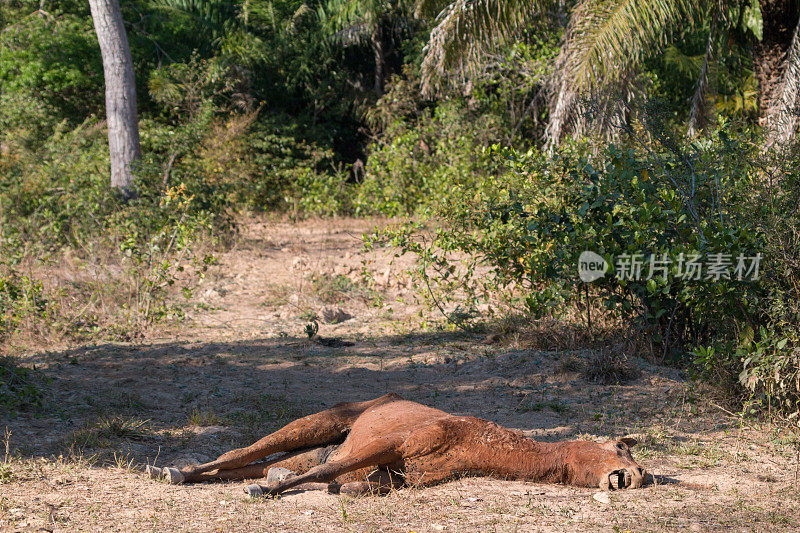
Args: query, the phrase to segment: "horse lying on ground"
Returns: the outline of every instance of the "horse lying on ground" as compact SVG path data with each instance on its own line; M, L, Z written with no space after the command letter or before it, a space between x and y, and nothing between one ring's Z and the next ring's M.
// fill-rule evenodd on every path
M248 485L245 490L252 496L279 494L292 488L320 488L351 495L370 493L382 494L403 485L422 486L430 485L463 475L484 475L505 479L567 484L605 489L641 487L645 478L645 470L632 459L630 449L637 441L627 438L599 443L585 441L539 442L483 419L454 415L401 398L395 394L388 394L370 401L339 404L330 409L296 420L247 447L229 451L212 462L180 469L148 466L148 473L152 479L166 478L171 483L253 479L267 477L266 485ZM253 462L279 453L283 454L263 462Z

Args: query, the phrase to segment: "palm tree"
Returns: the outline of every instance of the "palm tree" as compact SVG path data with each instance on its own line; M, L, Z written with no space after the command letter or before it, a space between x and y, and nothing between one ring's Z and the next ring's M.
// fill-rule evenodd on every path
M387 41L391 33L397 33L405 25L404 0L328 0L327 4L319 10L320 19L333 31L334 40L345 46L364 43L368 43L372 50L374 57L374 91L379 97L383 94L384 82L386 75Z
M177 11L190 16L199 22L204 29L215 39L224 33L226 26L235 25L239 9L247 6L239 6L237 0L157 0L156 5L164 9Z
M689 133L701 130L707 120L706 95L709 88L709 71L721 36L747 16L763 23L763 34L754 49L753 56L758 84L761 122L766 127L769 143L784 141L794 135L797 122L798 90L800 86L800 41L798 20L800 11L797 0L616 0L580 0L573 9L566 30L565 42L558 60L549 122L546 133L546 146L551 148L560 141L581 94L605 92L610 86L629 90L635 73L645 60L666 46L675 32L688 24L709 23L710 33L690 112ZM452 72L467 72L480 56L481 47L518 38L524 30L564 6L563 0L454 0L440 12L426 48L422 67L423 91L434 94ZM434 5L437 0L418 0L418 7Z
M759 97L762 110L762 120L768 131L768 143L782 143L793 137L796 132L800 102L800 41L798 17L800 6L799 0L759 0L763 23L763 37L755 48L754 73L759 85Z

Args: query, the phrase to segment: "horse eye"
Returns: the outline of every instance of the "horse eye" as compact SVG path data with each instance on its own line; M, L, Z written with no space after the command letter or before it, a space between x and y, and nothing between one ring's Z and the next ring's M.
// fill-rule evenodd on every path
M616 447L620 450L624 451L626 449L626 445L622 442L617 442Z

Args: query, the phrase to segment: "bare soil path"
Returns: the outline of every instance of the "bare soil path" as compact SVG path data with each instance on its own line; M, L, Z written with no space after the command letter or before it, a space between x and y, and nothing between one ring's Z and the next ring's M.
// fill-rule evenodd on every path
M796 451L783 433L727 415L677 371L636 360L641 376L623 385L600 385L584 378L588 353L534 350L513 342L486 345L484 336L441 331L413 297L412 285L402 274L410 260L383 253L361 251L361 235L381 221L337 220L295 224L255 221L246 223L238 245L220 256L220 265L200 286L186 312L189 320L138 343L96 345L28 354L25 360L51 378L46 412L33 415L0 413L0 428L10 430L10 455L0 467L0 530L30 531L505 531L796 530L800 523ZM385 497L350 498L319 492L292 492L278 499L248 500L238 482L174 486L147 480L140 470L144 463L177 464L206 461L233 447L248 444L292 419L342 401L367 399L390 392L452 412L477 415L545 440L633 435L641 441L633 455L655 475L655 482L641 489L598 495L596 490L469 477L422 490L404 488ZM316 316L322 342L308 341L303 329Z

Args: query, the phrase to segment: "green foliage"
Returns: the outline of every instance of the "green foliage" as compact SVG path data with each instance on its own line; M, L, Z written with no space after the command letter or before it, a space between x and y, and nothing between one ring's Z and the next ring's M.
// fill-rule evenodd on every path
M388 215L409 214L441 202L442 198L447 197L454 186L468 187L492 172L492 162L481 156L481 147L487 145L503 130L506 123L500 114L487 109L471 110L461 98L440 103L435 109L425 109L420 102L415 102L408 92L416 90L416 84L397 78L373 115L373 120L387 124L383 134L371 147L364 180L360 185L355 202L357 213L382 213Z
M151 70L148 86L149 93L153 100L165 106L165 110L171 114L171 118L176 119L183 117L193 119L211 105L224 108L237 107L245 107L248 102L244 99L244 95L236 92L237 86L243 83L230 68L220 61L212 59L208 60L192 55L188 62L182 63L174 63Z
M28 411L37 409L42 407L44 401L42 387L44 380L35 369L26 368L18 365L16 360L10 357L4 356L0 358L0 407L4 412L12 414L18 411Z
M229 220L216 188L197 179L168 188L161 193L162 182L160 174L149 174L146 163L139 170L140 197L123 204L108 187L106 134L100 122L88 120L71 130L63 121L35 152L18 145L10 157L2 159L3 171L0 175L0 253L6 266L0 273L0 338L10 338L15 332L34 337L64 336L77 339L92 337L130 338L151 324L169 316L180 316L180 310L166 298L177 284L189 292L197 277L187 276L187 270L201 275L211 259L194 245L198 238L227 231ZM34 271L44 264L61 262L65 255L78 262L79 273L94 263L92 280L63 284L45 283Z
M793 244L773 239L800 228L793 217L775 216L774 205L797 199L796 155L781 166L766 161L747 134L734 137L723 129L714 138L684 146L662 134L662 143L652 146L642 141L638 149L610 146L599 156L587 157L565 150L551 160L538 152L496 148L486 154L505 163L507 172L452 189L435 208L434 217L442 226L426 232L409 223L377 235L375 240L418 255L417 273L437 307L451 310L448 318L465 328L481 303L504 295L510 306L533 317L562 316L571 308L603 310L599 321L621 325L653 347L653 358L693 366L697 375L735 392L745 390L795 410L798 394L796 282L800 273L786 252ZM578 257L586 249L605 257L611 271L588 286L577 277ZM696 254L706 265L728 260L729 278L706 270L698 280L685 277L689 257ZM619 258L641 253L641 279L621 275ZM759 278L736 270L740 256L746 269L758 252L764 256ZM782 184L767 194L756 185L767 169L774 173L773 182ZM790 226L776 233L776 221ZM649 275L650 263L657 269Z
M96 89L103 86L99 49L90 18L73 14L56 15L40 12L30 13L16 13L16 20L13 24L5 25L0 33L0 81L4 95L24 95L43 102L58 109L60 113L74 120L99 111L102 100L102 92Z
M210 33L212 37L217 37L235 20L236 10L236 3L232 0L157 0L156 5L168 11L177 11L188 15L194 19L199 23L200 28Z
M20 273L13 269L8 269L0 274L0 340L7 336L24 320L46 320L48 312L48 303L43 294L42 285L40 281Z
M330 174L319 174L309 168L295 170L291 178L286 203L290 206L292 215L296 217L301 214L316 216L330 216L352 212L351 205L352 188L347 182L347 176L341 170Z
M469 328L499 303L534 319L563 317L568 311L621 327L651 347L654 358L690 366L695 375L791 412L799 398L797 250L800 161L792 153L763 155L758 138L725 125L729 117L742 117L754 124L761 99L752 59L765 27L758 1L712 3L677 0L596 0L561 5L550 1L415 2L344 0L137 0L122 5L136 72L143 158L135 167L137 198L125 203L108 188L108 148L103 114L102 65L87 4L71 0L45 4L24 0L0 5L0 341L16 342L20 335L127 339L161 319L182 317L179 294L190 297L195 283L215 261L211 250L233 232L239 210L282 212L294 217L374 214L428 216L434 225L401 225L377 238L419 255L416 271L427 300L460 327ZM611 85L625 88L622 105L608 99L584 117L567 104L558 119L576 119L575 135L588 131L585 118L611 123L603 114L615 105L625 118L616 128L622 141L599 149L583 137L551 158L538 151L543 138L551 141L556 99L582 87L604 88ZM620 280L612 272L587 288L575 275L576 258L586 249L611 259L640 252L643 260L668 258L672 264L664 279ZM735 257L762 252L769 266L759 280L682 280L676 268L692 253L708 259L720 251ZM707 107L721 115L717 133L692 142L678 138L707 56L712 89ZM667 99L664 112L637 123L629 104L635 93ZM343 279L314 279L319 296L330 301L353 289ZM71 264L84 278L67 281L46 275L49 265ZM598 376L617 376L615 361L598 361ZM423 99L422 87L438 90L439 100Z

